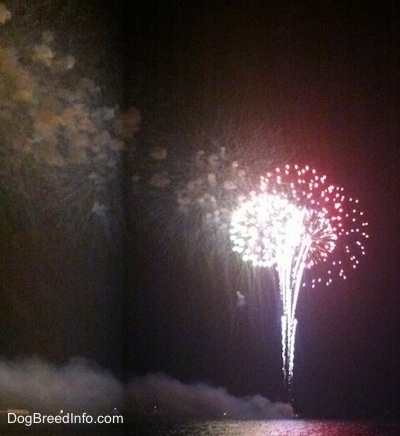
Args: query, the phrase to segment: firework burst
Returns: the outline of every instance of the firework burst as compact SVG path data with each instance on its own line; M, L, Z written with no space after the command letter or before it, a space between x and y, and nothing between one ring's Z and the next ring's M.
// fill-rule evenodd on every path
M122 161L139 128L140 114L134 107L122 112L118 106L109 107L102 104L104 99L98 86L91 80L85 77L79 78L76 70L74 57L60 51L53 32L43 32L40 40L31 35L20 37L13 32L18 29L19 17L16 17L16 28L1 29L2 39L0 43L0 143L0 202L14 212L13 215L0 213L0 229L12 226L17 220L28 228L51 227L55 226L69 229L77 235L96 226L108 233L112 222L121 222L121 173ZM9 21L13 14L1 3L0 12L0 25Z
M328 183L325 175L319 176L316 171L308 166L287 165L282 168L277 168L261 177L258 191L252 191L248 197L232 215L230 233L234 251L239 253L244 261L251 262L254 267L273 267L278 274L280 295L282 304L281 328L282 332L282 354L284 382L290 391L293 377L295 338L297 323L295 315L298 298L301 285L306 286L303 273L308 269L316 269L317 265L324 265L310 283L313 288L319 283L330 285L336 275L346 280L349 269L356 269L360 256L365 254L364 242L368 235L365 230L367 223L364 219L363 212L357 209L358 200L345 196L343 188Z

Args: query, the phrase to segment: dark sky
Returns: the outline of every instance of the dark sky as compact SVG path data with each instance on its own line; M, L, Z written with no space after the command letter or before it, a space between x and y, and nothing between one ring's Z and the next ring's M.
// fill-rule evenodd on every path
M170 112L202 107L211 114L217 108L228 111L244 111L246 122L261 116L293 144L300 159L305 159L336 177L345 188L359 197L368 217L371 236L362 268L348 281L319 291L306 289L300 297L298 309L299 326L295 368L295 389L298 406L305 414L331 416L371 415L376 416L397 412L399 381L399 337L398 251L399 129L399 15L395 2L289 2L252 2L234 2L228 7L223 1L189 7L180 2L156 3L138 9L132 51L151 77L149 87L156 93L139 91L139 98L158 97ZM260 392L273 397L278 395L279 362L274 354L279 354L279 338L271 296L265 296L265 302L253 301L260 309L243 314L233 311L217 273L207 285L178 258L178 269L170 270L170 262L153 245L148 254L155 257L155 265L147 271L155 277L146 284L150 295L139 292L141 314L136 322L137 364L140 370L162 370L187 379L204 379L227 386L240 394Z
M305 289L299 297L294 389L297 408L307 416L339 417L398 415L400 382L400 330L398 193L400 188L399 125L399 12L395 1L360 1L266 2L253 0L229 2L198 2L195 6L183 1L135 2L128 12L125 2L70 2L68 7L54 6L65 41L86 57L87 70L103 83L106 93L140 109L144 125L137 141L140 148L156 130L176 138L188 115L201 117L201 125L221 113L242 115L239 130L251 129L260 119L289 144L290 153L327 173L359 198L368 220L370 239L360 269L346 282L339 282L327 289ZM7 306L28 310L22 327L17 327L22 316L9 312L3 319L4 343L4 351L46 354L48 326L57 329L59 321L63 333L49 357L64 360L68 354L86 353L103 364L142 374L161 371L185 382L206 381L238 395L262 394L274 400L281 398L280 345L277 304L271 279L267 273L258 282L239 274L235 260L229 260L227 269L199 249L186 250L167 238L159 239L158 227L164 226L163 204L161 200L159 225L147 224L146 214L136 210L135 223L129 230L128 242L115 256L102 241L94 250L78 247L79 256L66 265L60 261L55 273L36 271L31 257L40 251L43 260L51 258L42 249L28 243L10 257L26 259L25 275L15 286L24 287L32 273L38 281L47 276L45 287L63 290L58 278L72 276L90 250L92 269L69 279L68 286L77 293L85 289L79 308L71 295L55 321L43 306L26 306L6 294ZM246 307L236 307L236 290L246 294ZM41 317L43 325L33 331L28 328L33 318ZM69 244L56 250L61 259L69 250ZM96 308L92 319L82 307ZM25 290L27 301L35 300L30 291ZM126 280L115 277L128 270ZM85 335L76 335L73 330L85 330ZM48 15L42 22L52 22Z

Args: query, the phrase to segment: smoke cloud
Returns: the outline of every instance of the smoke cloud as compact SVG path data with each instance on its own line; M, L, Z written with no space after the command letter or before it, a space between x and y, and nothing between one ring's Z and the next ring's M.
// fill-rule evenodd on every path
M111 373L82 358L71 359L66 365L58 366L42 360L37 357L14 361L0 361L0 409L5 410L13 408L45 413L58 413L61 409L65 412L100 414L111 413L115 408L137 418L151 419L271 419L290 418L294 416L292 406L282 403L274 403L264 397L258 395L240 398L230 395L226 389L213 387L203 383L193 384L185 384L164 374L149 374L143 377L136 377L126 384L122 383Z
M128 398L131 410L141 414L152 414L157 415L161 418L182 419L271 419L290 418L294 416L293 410L290 405L281 403L274 403L264 397L258 395L240 398L230 395L225 388L216 388L203 383L188 385L184 384L177 380L163 374L150 374L144 377L132 380L128 388Z
M34 412L55 413L61 410L79 413L99 413L108 412L122 403L122 387L112 374L97 367L82 358L72 359L64 366L56 366L35 357L17 361L0 361L0 409L6 409L11 408L24 409Z

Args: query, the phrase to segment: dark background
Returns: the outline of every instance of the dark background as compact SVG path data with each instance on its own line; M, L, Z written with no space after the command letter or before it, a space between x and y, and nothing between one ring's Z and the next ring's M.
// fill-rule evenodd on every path
M397 417L399 408L399 229L398 224L399 202L399 13L396 1L344 2L264 2L260 1L210 2L136 2L128 7L124 2L42 1L33 10L23 2L14 3L26 14L25 26L35 31L50 27L59 32L66 51L73 51L80 69L101 84L106 99L137 107L142 114L142 130L137 139L138 147L158 131L173 137L186 128L186 116L198 116L201 125L218 114L242 114L239 129L250 129L262 120L290 144L299 160L311 163L358 197L368 219L370 238L362 265L349 280L325 289L305 289L299 298L294 390L297 410L310 417ZM21 234L17 250L3 240L1 250L6 256L0 317L1 347L5 356L37 354L61 362L74 354L90 357L121 375L162 371L185 382L204 381L224 387L236 395L262 394L274 400L281 397L279 325L272 280L266 272L258 285L238 273L239 266L231 259L225 271L218 262L211 266L206 253L185 253L178 244L158 238L157 224L150 224L134 204L128 234L113 245L89 235L92 244L86 244L85 237L73 247L58 233L46 246ZM246 307L236 307L236 290L246 294Z

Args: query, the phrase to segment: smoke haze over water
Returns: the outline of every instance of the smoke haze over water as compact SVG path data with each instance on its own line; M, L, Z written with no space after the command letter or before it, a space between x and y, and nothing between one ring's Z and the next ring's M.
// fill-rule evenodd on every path
M120 405L122 401L122 386L111 373L100 369L82 358L72 359L64 366L57 366L44 361L39 358L35 357L18 361L0 361L0 408L4 409L11 408L26 409L32 412L56 413L62 409L69 412L78 412L97 413L110 411L115 407Z
M85 413L110 413L115 407L139 417L148 417L174 419L216 419L225 417L229 419L276 419L294 417L291 405L280 403L275 403L259 395L241 398L232 396L223 388L217 388L201 383L188 385L163 374L149 374L143 377L134 377L126 386L109 372L81 358L71 359L66 365L58 366L44 361L37 357L27 359L0 362L0 408L5 410L11 408L26 409L31 412L58 413L61 409L65 412Z
M229 419L276 419L293 417L293 411L291 405L280 403L274 403L266 398L259 395L238 398L231 395L223 387L215 388L203 383L187 385L177 380L163 374L149 374L144 377L132 380L128 388L128 398L133 410L143 413L150 410L162 417L192 419L216 419L225 417Z

